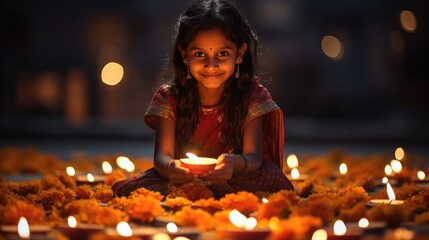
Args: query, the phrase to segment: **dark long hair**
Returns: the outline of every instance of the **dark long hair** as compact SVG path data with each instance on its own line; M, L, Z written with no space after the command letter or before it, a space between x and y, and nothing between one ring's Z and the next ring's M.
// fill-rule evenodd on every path
M215 28L222 28L225 38L236 44L238 50L245 42L248 47L246 52L240 65L240 75L238 79L232 76L227 80L221 98L221 109L224 114L224 120L225 128L221 136L225 144L225 151L232 151L238 154L242 152L242 141L244 120L246 116L251 92L255 79L258 64L257 60L258 50L258 43L256 34L252 29L233 4L226 1L218 0L203 0L195 3L180 16L175 27L174 49L172 59L175 71L175 77L171 85L171 89L176 103L175 157L183 157L185 148L197 126L199 116L200 98L197 89L197 84L195 78L187 79L187 69L181 54L180 49L186 49L199 31L209 30Z

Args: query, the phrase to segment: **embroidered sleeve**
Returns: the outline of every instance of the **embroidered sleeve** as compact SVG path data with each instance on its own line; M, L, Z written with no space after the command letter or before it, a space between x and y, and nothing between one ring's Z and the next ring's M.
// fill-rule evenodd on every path
M253 92L252 91L251 100L249 106L248 112L245 120L245 124L246 124L250 121L258 117L262 116L275 110L279 110L279 106L275 103L267 89L262 85L258 83Z
M168 119L175 122L174 106L174 102L168 86L163 85L156 91L149 106L146 111L144 117L145 123L151 128L155 130L156 124L160 117Z

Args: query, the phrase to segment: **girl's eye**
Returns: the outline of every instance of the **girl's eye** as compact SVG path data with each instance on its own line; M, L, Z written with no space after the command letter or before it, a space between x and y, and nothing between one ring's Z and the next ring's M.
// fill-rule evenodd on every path
M206 55L202 52L196 52L193 54L197 57L203 57Z
M223 52L219 52L218 55L222 57L225 57L229 55L229 53L225 51L221 51Z

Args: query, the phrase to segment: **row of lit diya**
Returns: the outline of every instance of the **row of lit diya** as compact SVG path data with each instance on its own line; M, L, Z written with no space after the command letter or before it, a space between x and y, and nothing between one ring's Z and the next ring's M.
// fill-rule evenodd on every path
M176 240L197 239L201 234L197 228L189 227L184 227L180 228L173 222L166 223L164 227L154 227L131 225L124 221L118 223L114 229L113 227L105 228L100 225L78 223L75 217L69 215L67 224L59 225L57 229L60 233L70 239L87 239L92 235L99 234L99 239L134 239L131 237L138 237L137 239L167 240L171 239ZM219 239L266 239L276 226L271 226L271 221L265 226L259 226L255 217L247 217L235 209L229 212L229 219L235 228L223 228L217 231L212 237ZM341 220L337 220L332 226L316 229L312 234L311 240L323 240L332 239L347 240L360 239L365 233L369 233L384 229L387 226L382 222L369 222L367 218L361 218L356 225L351 223L347 225ZM58 233L54 233L53 229L46 225L29 225L25 217L21 217L17 226L2 226L1 229L6 235L6 239L58 239ZM408 230L403 228L398 228L392 233L401 235L400 239L413 239L414 232ZM273 221L279 220L276 217ZM409 237L404 238L404 234Z

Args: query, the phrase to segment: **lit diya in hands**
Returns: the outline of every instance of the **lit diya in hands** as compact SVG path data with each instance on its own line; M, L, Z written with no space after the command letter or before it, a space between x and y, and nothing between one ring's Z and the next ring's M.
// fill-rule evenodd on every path
M194 154L190 153L185 154L189 157L180 159L182 165L190 170L190 173L198 175L208 173L209 171L214 169L217 163L217 159L205 157L198 157Z

